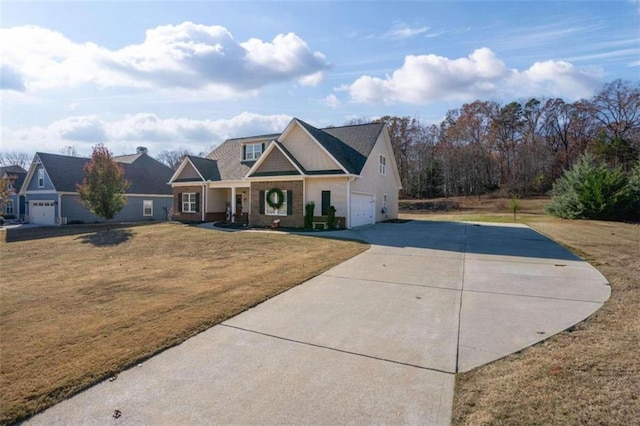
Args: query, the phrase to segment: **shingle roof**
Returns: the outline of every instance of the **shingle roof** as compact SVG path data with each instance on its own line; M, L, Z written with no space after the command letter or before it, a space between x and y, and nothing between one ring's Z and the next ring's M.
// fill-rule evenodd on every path
M220 176L220 172L218 168L218 161L200 157L192 156L187 156L193 165L197 170L201 174L205 180L212 181L217 181L221 180Z
M19 192L27 174L26 170L20 166L12 165L13 166L0 167L0 176L3 176L6 172L7 176L10 176L14 177L12 183L15 193Z
M45 169L55 189L61 192L77 192L76 184L82 183L84 176L84 166L90 161L88 158L76 157L55 154L43 153L38 152L37 155Z
M351 126L336 128L318 129L300 120L295 119L342 165L348 172L359 175L384 125L382 124L361 125L354 129L355 126Z
M168 195L172 194L172 188L167 184L173 174L173 170L169 167L152 158L147 154L140 154L138 158L131 164L126 163L122 165L125 171L125 177L132 183L126 193L139 194L157 194Z
M114 156L113 158L116 162L124 164L131 164L134 162L144 154L140 153L135 154L123 155L118 156Z
M366 124L351 125L338 127L324 128L323 131L337 138L354 149L359 153L368 158L380 134L385 127L385 123L370 123Z
M156 194L169 195L173 192L167 183L172 174L172 169L145 154L136 154L137 158L130 163L121 163L125 172L125 177L131 184L126 193L131 194ZM56 190L62 192L77 192L76 185L82 183L84 176L84 167L91 159L85 158L43 153L36 153L45 168Z
M26 176L28 172L24 168L18 165L12 165L10 166L0 167L0 176L3 176L6 172L7 176L13 176L14 178L12 185L16 193L20 190Z
M210 160L216 160L218 165L220 180L240 180L244 178L250 169L255 163L255 161L239 161L242 157L242 143L250 141L254 143L263 143L267 144L280 134L270 134L245 138L229 139L212 151L206 158Z
M5 173L9 174L20 173L27 173L27 170L26 170L22 167L18 165L12 165L8 166L0 167L0 175L2 175Z
M350 173L359 174L363 167L385 125L384 123L373 123L318 129L301 120L295 119ZM268 143L279 138L282 134L267 134L247 137L229 139L212 151L206 158L212 160L217 160L220 178L211 180L241 180L246 174L256 161L239 161L242 157L242 145L247 142L258 143L263 142ZM305 173L308 173L286 149L283 145L279 144ZM335 174L337 170L327 170L326 174Z

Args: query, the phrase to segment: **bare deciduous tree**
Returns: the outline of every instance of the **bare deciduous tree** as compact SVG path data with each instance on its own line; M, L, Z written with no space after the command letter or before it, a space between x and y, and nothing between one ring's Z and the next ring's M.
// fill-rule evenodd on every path
M6 167L16 165L21 167L27 169L31 162L32 156L24 152L10 151L12 152L0 152L0 167Z

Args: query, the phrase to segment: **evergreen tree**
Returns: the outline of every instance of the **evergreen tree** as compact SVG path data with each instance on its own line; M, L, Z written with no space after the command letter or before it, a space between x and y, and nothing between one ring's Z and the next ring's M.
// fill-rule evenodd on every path
M556 216L569 219L590 219L609 220L632 219L636 216L639 201L638 196L640 192L637 188L639 176L632 176L631 180L622 172L621 168L611 168L604 164L598 165L594 157L587 153L580 157L573 167L555 182L551 191L552 201L547 208L548 212ZM633 174L640 174L640 167L636 166Z

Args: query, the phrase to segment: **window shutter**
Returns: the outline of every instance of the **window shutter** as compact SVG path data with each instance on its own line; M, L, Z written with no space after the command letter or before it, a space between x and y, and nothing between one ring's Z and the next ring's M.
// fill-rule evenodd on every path
M328 215L328 209L331 203L330 191L322 191L322 197L321 214L324 215Z
M264 153L265 149L265 144L263 141L262 146L262 151L260 152Z
M266 191L262 190L260 191L259 192L259 213L261 214L265 214L265 192Z
M196 194L195 192L196 203L195 210L196 212L200 212L200 195L201 195L198 191Z
M242 156L242 160L245 160L247 158L246 155L246 147L247 149L246 145L243 145L242 147L243 151Z
M292 192L291 190L287 190L287 215L292 215L293 213L293 201Z
M178 193L178 203L177 210L178 212L182 212L182 193Z

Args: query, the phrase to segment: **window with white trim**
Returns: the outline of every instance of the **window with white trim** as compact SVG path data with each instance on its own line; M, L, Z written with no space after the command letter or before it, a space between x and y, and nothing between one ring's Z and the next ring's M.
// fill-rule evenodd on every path
M245 156L244 160L256 160L261 156L262 152L262 143L256 143L258 144L253 144L245 145Z
M38 169L38 187L40 188L44 187L44 169L40 168L42 169Z
M6 200L5 209L5 213L9 215L14 214L14 205L13 200Z
M143 200L143 216L153 216L153 200Z
M195 213L196 211L196 193L183 193L182 196L182 211L186 213Z
M274 208L270 206L267 198L270 194L269 191L265 191L265 214L273 216L287 216L287 191L281 191L282 197L282 201L279 208ZM277 197L276 193L272 193L271 195L273 203L277 203L276 197Z
M381 175L385 175L386 173L386 158L384 155L380 154L379 157L379 172Z

